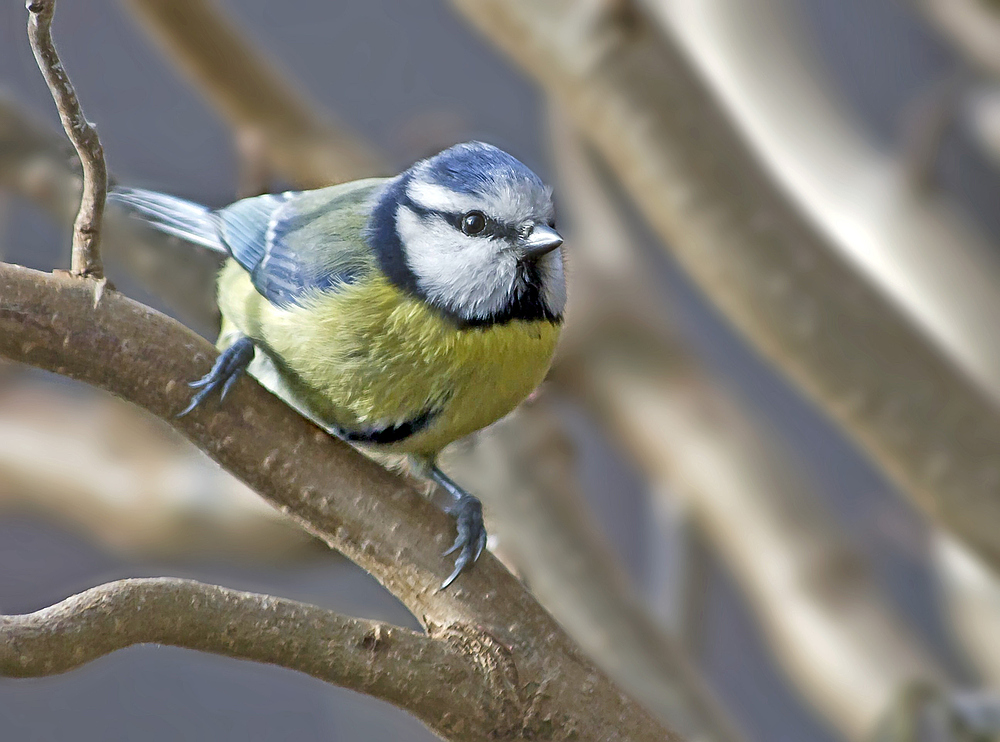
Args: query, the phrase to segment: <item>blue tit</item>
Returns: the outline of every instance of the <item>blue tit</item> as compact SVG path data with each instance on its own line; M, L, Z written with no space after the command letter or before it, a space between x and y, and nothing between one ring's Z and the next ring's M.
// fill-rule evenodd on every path
M405 453L453 497L458 536L448 554L458 552L454 570L441 587L447 587L480 553L486 541L481 504L441 472L434 460L444 446L505 416L541 382L549 367L562 322L566 296L560 235L555 230L551 192L533 172L505 151L474 141L455 146L416 164L395 178L362 180L315 190L266 195L245 199L217 210L157 192L120 188L108 197L156 229L229 256L216 282L223 324L218 343L221 354L210 373L191 385L198 389L184 415L216 391L223 396L244 370L298 411L345 441L380 452Z

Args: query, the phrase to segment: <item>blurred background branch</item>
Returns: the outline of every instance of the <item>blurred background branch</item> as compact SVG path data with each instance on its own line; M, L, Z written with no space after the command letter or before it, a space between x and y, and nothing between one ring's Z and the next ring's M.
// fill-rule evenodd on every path
M946 296L930 295L945 305L955 296L980 300L974 321L946 327L956 332L949 347L937 341L945 328L940 314L936 335L898 299L916 287L900 279L892 293L857 266L860 244L846 254L791 201L721 107L686 53L673 40L671 29L657 27L634 14L625 20L603 3L580 5L563 1L492 0L474 3L454 0L472 23L514 58L562 105L609 165L683 267L742 334L810 395L922 509L987 559L1000 564L1000 460L992 442L1000 439L998 338L981 319L999 305L997 264L973 263L963 273L971 282ZM958 266L967 258L959 242L941 242ZM947 350L962 347L968 355L946 357ZM974 355L991 366L969 364ZM718 49L703 35L700 46ZM975 337L981 345L960 342Z
M971 63L994 77L1000 77L1000 7L991 0L911 0L962 52Z
M298 91L297 85L275 67L228 17L222 13L213 0L123 0L143 27L193 83L233 129L236 137L249 137L259 142L273 169L303 187L316 187L386 173L386 166L367 145L333 121L328 113L320 111Z
M263 562L331 556L328 549L186 442L163 424L131 407L102 395L79 395L50 383L43 386L19 373L0 386L0 512L7 516L16 513L38 514L81 531L113 551L137 559L197 560L219 558Z
M576 293L574 323L567 349L554 380L574 393L648 476L661 513L675 508L672 498L679 498L748 598L778 660L798 690L846 739L868 740L888 715L914 712L894 703L913 684L946 690L958 684L933 658L886 600L855 544L840 530L775 440L766 421L744 408L692 358L668 320L667 306L653 310L651 268L639 249L634 227L622 212L608 180L564 117L554 117L553 140L562 188L578 231L574 236ZM591 322L589 329L579 327L581 316Z

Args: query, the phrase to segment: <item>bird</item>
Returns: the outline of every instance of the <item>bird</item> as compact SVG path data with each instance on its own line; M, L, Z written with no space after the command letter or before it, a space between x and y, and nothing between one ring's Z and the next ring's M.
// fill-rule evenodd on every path
M134 188L116 188L108 200L149 227L226 256L217 278L217 301L222 321L217 347L221 353L207 375L189 384L196 390L182 416L218 393L219 404L244 372L330 434L372 452L408 455L417 471L444 489L452 499L446 510L456 521L457 536L445 555L456 554L453 570L440 587L445 590L481 553L487 541L480 501L442 472L436 460L443 447L507 415L539 385L549 369L563 320L566 298L562 238L555 228L553 193L532 170L504 150L482 142L466 142L419 161L395 177L363 179L322 188L261 195L216 210L169 194Z

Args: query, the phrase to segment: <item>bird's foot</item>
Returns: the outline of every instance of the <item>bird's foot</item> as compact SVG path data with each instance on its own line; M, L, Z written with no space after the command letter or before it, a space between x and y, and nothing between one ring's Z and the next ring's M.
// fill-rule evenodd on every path
M454 570L441 586L442 590L450 586L466 567L476 561L485 547L487 539L483 518L482 504L479 500L465 491L434 465L430 472L433 480L455 498L455 502L445 511L456 519L457 535L453 545L443 554L447 556L457 552Z
M457 552L454 570L442 585L440 589L446 589L470 563L474 563L479 557L486 544L487 534L484 525L481 501L467 493L446 511L456 519L457 535L454 543L444 554L444 557Z
M253 342L247 337L241 337L220 354L209 373L197 381L191 382L189 386L198 390L187 407L175 417L183 417L193 410L212 393L221 389L220 400L223 399L254 358L255 348Z

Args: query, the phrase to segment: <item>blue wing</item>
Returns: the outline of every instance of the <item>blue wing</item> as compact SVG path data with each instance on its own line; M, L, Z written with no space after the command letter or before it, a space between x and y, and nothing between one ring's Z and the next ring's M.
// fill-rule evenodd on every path
M234 259L248 272L257 291L275 305L284 306L298 303L303 296L322 290L335 290L337 286L351 284L375 266L375 259L364 238L368 218L384 179L371 179L312 191L265 195L240 201L215 213L218 235Z

